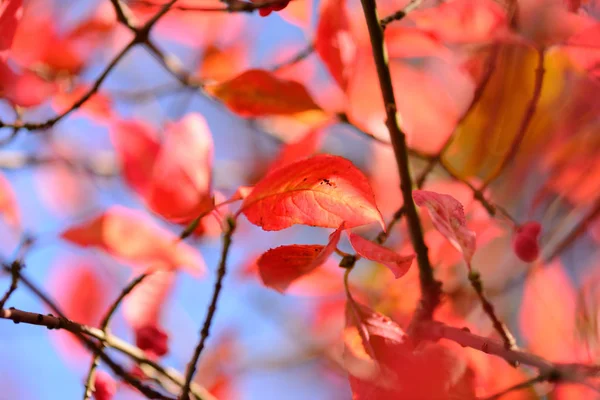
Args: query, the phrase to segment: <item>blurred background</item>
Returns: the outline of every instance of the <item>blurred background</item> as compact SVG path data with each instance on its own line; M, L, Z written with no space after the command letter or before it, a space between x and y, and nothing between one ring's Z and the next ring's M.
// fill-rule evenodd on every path
M421 22L409 18L385 30L401 119L414 152L410 162L416 176L428 166L422 155L437 154L453 133L442 159L448 170L435 165L423 188L452 195L464 204L470 228L478 233L478 249L472 265L480 272L489 297L522 346L553 361L598 362L597 290L600 190L600 85L598 77L599 34L584 36L590 45L566 44L578 25L597 29L598 5L591 1L580 4L524 0L518 25L510 31L528 42L483 46L478 26L439 26L435 46L404 35ZM150 212L121 175L122 165L110 135L122 120L142 120L163 136L170 124L196 112L206 120L214 143L213 186L226 199L241 185L254 185L268 170L284 146L317 131L316 151L346 156L368 176L386 222L401 205L395 161L386 134L379 95L358 1L347 2L349 51L355 56L348 66L348 88L341 89L313 46L323 5L317 0L293 0L286 9L263 18L256 13L201 12L194 9L223 7L218 1L188 0L162 18L152 33L152 41L191 75L206 82L227 80L250 68L271 69L277 77L301 82L329 118L271 117L243 118L199 90L182 86L144 46L136 47L119 61L90 102L47 130L11 134L11 128L1 128L0 170L16 198L17 210L0 224L2 258L9 262L22 253L27 276L56 299L70 319L96 326L108 306L139 271L96 249L76 246L60 238L63 231L95 217L115 204L138 210L175 235L183 229ZM297 226L278 232L265 232L242 218L233 240L227 277L196 380L222 399L347 399L352 397L341 355L345 297L338 255L312 274L296 281L284 295L264 286L257 275L255 258L270 248L286 244L325 244L331 230ZM132 37L117 21L110 0L26 0L7 64L19 77L0 88L0 120L45 121L73 103ZM0 400L81 398L90 358L67 333L0 320ZM205 261L208 272L199 278L182 271L156 295L160 300L160 322L169 336L169 352L160 362L183 371L194 348L212 293L221 247L219 223L207 216L202 230L187 240ZM430 254L447 296L436 318L490 337L496 335L472 292L461 255L434 230L428 217L422 214ZM406 326L419 297L417 269L397 281L383 266L362 259L352 275L352 286L360 300ZM522 263L511 251L512 223L504 217L491 218L465 182L478 186L490 180L484 194L520 223L533 219L542 223L542 256L535 263ZM478 373L479 394L490 394L529 376L485 355L465 351L466 363ZM536 85L537 51L544 46L544 75L535 113L509 162L505 164ZM31 292L21 286L6 304L25 311L50 312ZM411 250L406 230L402 222L394 228L387 245L403 254ZM133 342L132 327L121 309L111 323L111 333ZM128 0L124 2L141 21L158 9L153 1ZM464 118L483 78L492 53L493 70L477 105ZM381 17L403 8L407 2L387 0L380 3ZM593 398L591 392L573 391L552 391L553 398ZM121 383L116 399L135 399L141 396ZM371 225L356 231L372 238L379 232ZM21 253L22 238L30 237L34 243ZM8 287L10 280L6 274L0 276L0 287ZM353 251L344 238L339 249ZM423 2L422 9L437 6L437 2ZM535 398L531 391L515 398ZM545 386L535 389L544 395L549 389ZM131 362L115 354L127 366Z

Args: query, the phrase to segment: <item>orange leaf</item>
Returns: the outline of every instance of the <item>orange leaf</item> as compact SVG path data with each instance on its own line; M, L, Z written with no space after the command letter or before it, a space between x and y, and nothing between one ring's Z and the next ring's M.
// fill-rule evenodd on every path
M330 235L328 244L326 246L318 245L293 245L281 246L270 250L263 254L257 261L261 278L263 282L266 286L271 287L280 292L284 292L293 281L311 272L324 263L334 251L340 239L345 224L343 222L339 228Z
M205 265L202 257L197 251L188 245L179 241L176 235L159 226L144 213L120 206L114 206L97 217L68 229L61 234L62 238L82 247L95 247L126 263L145 268L157 266L172 270L183 268L196 275L202 275L205 270Z
M199 77L204 81L209 80L221 81L232 78L242 69L245 61L246 52L246 48L238 44L232 45L225 48L220 48L211 43L204 50L202 59L199 65L198 72Z
M415 256L414 254L407 256L403 256L387 248L365 239L360 236L353 233L349 233L350 242L355 251L360 255L368 259L382 264L388 267L394 275L396 279L401 277L407 273Z
M350 27L345 0L326 0L321 3L321 8L315 41L315 49L323 61L329 72L341 88L345 91L347 87L352 65L357 52L353 37L351 35Z
M453 197L449 195L420 190L413 190L413 196L415 203L419 206L426 206L433 223L437 230L444 236L460 251L469 265L476 248L476 237L475 233L466 227L466 220L462 204Z
M250 222L268 231L284 229L296 224L302 224L330 228L338 228L345 220L347 229L377 221L384 227L382 216L377 208L371 188L365 175L348 160L335 155L318 155L288 165L275 170L262 179L245 199L238 213L243 212Z
M206 88L210 93L225 103L226 106L239 115L247 117L252 117L270 115L288 115L313 110L320 110L319 106L315 103L303 85L297 82L280 79L268 71L253 69L244 72L231 80Z

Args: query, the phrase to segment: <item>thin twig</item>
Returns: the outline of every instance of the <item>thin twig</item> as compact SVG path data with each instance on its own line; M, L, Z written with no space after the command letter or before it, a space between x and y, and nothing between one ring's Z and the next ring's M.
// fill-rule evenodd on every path
M494 329L498 332L502 339L506 348L509 349L516 349L516 340L505 324L500 321L491 302L486 298L483 292L483 286L480 275L478 272L471 270L469 265L469 281L480 299L484 311L492 321Z
M22 265L17 259L11 263L10 270L11 280L11 284L6 292L0 301L0 309L3 309L5 304L17 288L21 269Z
M216 310L217 304L222 287L222 284L227 271L227 259L232 241L232 237L236 227L236 220L232 218L227 218L227 227L223 237L223 247L212 297L204 323L200 335L200 339L192 357L187 367L185 382L180 395L180 400L189 400L189 388L195 373L197 364L205 345L205 343L210 333L210 329Z
M271 67L270 70L273 72L275 72L285 68L296 64L304 60L310 56L314 52L315 48L313 43L311 42L303 49L288 59Z
M512 392L527 388L537 383L543 382L549 379L546 375L539 375L535 377L519 383L513 385L502 391L481 400L497 400Z
M400 129L397 117L397 108L390 70L387 59L383 33L379 20L375 0L361 0L363 10L367 24L384 105L386 113L386 121L395 155L401 183L401 189L409 231L419 267L419 278L421 290L421 300L419 309L415 314L416 320L427 320L432 318L433 312L440 302L441 286L434 278L433 271L428 254L428 249L424 241L423 233L420 220L412 196L412 179L408 160L409 156L405 133Z
M423 0L411 0L403 9L396 12L380 20L381 29L385 30L388 24L394 21L398 21L403 19L406 15L420 6Z
M107 312L100 325L100 329L106 335L109 323L112 317L123 300L132 290L146 278L150 274L144 273L128 284L113 303ZM99 364L99 357L97 353L93 358L91 363L85 385L84 400L91 399L94 390L94 386L95 371ZM105 345L105 341L100 341L100 350L104 349Z
M101 359L112 371L126 382L150 399L173 400L173 398L166 396L141 382L141 381L130 374L103 351L95 342L83 335L81 331L75 330L70 330L87 348L95 354L98 354ZM69 325L70 321L56 304L53 300L34 284L21 272L19 272L19 280L49 307L54 312L59 315L57 328L62 328L64 323ZM22 321L17 319L14 314L11 314L10 310L2 310L1 318L8 319L12 319L16 324ZM37 320L41 314L34 315ZM5 270L10 269L5 266Z

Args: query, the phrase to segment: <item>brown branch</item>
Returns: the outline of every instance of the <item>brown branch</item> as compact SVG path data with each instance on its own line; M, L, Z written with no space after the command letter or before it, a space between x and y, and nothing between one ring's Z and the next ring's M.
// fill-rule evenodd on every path
M223 246L212 297L208 310L200 335L200 339L187 368L185 382L182 388L179 400L189 400L189 388L195 373L197 364L205 345L205 343L210 333L210 330L215 313L217 304L222 287L222 284L227 271L227 259L232 241L232 237L236 227L236 221L232 218L227 218L227 227L223 237Z
M521 350L513 349L508 349L501 343L495 340L473 334L466 328L461 329L449 326L443 323L436 321L424 321L419 324L417 328L421 336L429 340L436 341L443 339L450 340L464 347L469 347L487 354L494 355L503 359L510 363L527 365L536 368L541 374L545 374L556 377L560 380L566 381L579 382L582 377L591 377L600 374L600 366L596 365L577 364L569 363L554 363L536 355Z
M263 3L254 3L236 0L225 1L226 5L225 7L187 6L178 6L172 7L172 10L194 12L230 12L228 13L242 12L251 13L257 10L275 5L286 3L289 0L276 0L266 1ZM159 7L165 3L157 3L145 0L135 0L132 2L149 7Z
M121 303L128 294L150 274L142 274L126 286L121 292L117 299L113 303L107 312L100 325L101 331L106 335L109 323L112 317ZM97 353L93 358L91 363L85 385L84 400L92 399L92 394L95 390L94 387L95 371L99 364L99 357ZM105 345L105 341L100 341L100 350L104 349Z
M166 396L159 392L148 386L127 372L121 365L117 363L110 357L93 341L84 335L80 330L75 329L67 329L77 337L79 341L93 353L98 355L103 362L119 377L150 399L173 400L173 398ZM31 282L22 272L18 272L20 281L48 306L48 307L60 317L53 321L57 324L55 325L48 325L39 322L50 322L45 319L53 316L51 315L45 317L38 314L27 315L28 319L28 323L38 322L37 325L47 325L51 329L56 328L62 328L69 325L73 328L72 323L48 295ZM20 319L21 314L15 313L13 309L7 310L3 309L0 318L13 320L16 323L25 322ZM11 269L8 267L4 266L5 271Z
M428 254L428 249L424 241L422 227L412 197L412 181L408 159L409 155L404 132L400 129L397 117L397 108L390 70L388 64L383 32L379 22L375 0L361 0L363 10L367 24L384 105L386 112L386 121L395 155L401 183L401 188L408 227L418 263L421 292L421 301L419 309L415 316L416 320L427 320L432 318L433 312L439 303L441 289L440 285L434 278L433 271Z
M484 311L492 321L494 329L498 332L502 339L506 348L509 349L516 349L516 340L505 324L500 321L491 302L486 298L483 292L483 286L481 280L480 273L470 270L469 273L469 281L480 299Z
M546 381L551 380L551 375L538 375L538 376L516 384L511 386L504 390L481 400L497 400L512 392L527 388L537 383Z
M416 9L422 4L422 0L411 0L405 7L405 8L394 13L388 16L381 19L379 24L384 31L388 24L394 21L399 21L403 19L407 14Z
M0 301L0 309L3 309L5 304L17 288L21 269L23 264L16 260L11 263L11 266L7 268L9 268L11 277L11 284L6 292Z
M310 56L315 50L314 43L311 42L303 49L288 59L271 67L270 70L273 72L275 72L285 68L296 64L304 60Z

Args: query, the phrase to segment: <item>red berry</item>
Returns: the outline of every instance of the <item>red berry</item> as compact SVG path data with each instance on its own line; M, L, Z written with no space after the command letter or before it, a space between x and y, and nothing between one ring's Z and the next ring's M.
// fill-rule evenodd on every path
M272 10L272 8L270 7L264 7L259 9L259 14L261 17L265 17L271 14Z
M95 389L94 394L94 400L111 400L116 393L117 389L116 383L114 379L107 373L103 371L97 371L95 376L94 385Z
M536 237L524 231L525 232L518 232L514 237L512 242L512 246L515 253L522 261L527 262L533 262L538 258L540 251L537 241Z
M533 238L537 239L541 231L541 226L538 222L534 221L529 221L524 224L519 227L518 227L517 231L521 233L526 234L533 237Z
M135 334L136 338L136 345L141 349L153 353L158 356L164 356L168 351L168 335L155 325L148 325L136 330Z

